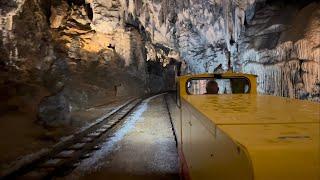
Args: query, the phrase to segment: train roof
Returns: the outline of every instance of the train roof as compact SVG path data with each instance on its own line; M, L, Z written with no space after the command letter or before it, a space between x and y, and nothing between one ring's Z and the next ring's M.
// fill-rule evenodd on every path
M275 124L292 123L319 123L320 115L319 117L320 104L315 102L306 101L281 97L268 95L259 95L237 94L228 94L226 95L191 95L185 96L185 99L205 115L213 119L215 124L219 125L226 124L267 124L271 123Z
M183 97L188 103L216 125L238 144L245 148L251 160L255 179L276 179L288 177L288 173L293 179L302 178L297 173L304 171L306 175L305 179L313 179L319 177L320 163L320 137L320 103L266 95L235 95L188 95Z

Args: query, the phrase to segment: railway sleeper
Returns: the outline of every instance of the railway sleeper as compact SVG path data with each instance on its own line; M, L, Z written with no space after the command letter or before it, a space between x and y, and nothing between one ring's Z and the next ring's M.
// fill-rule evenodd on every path
M82 149L85 145L85 143L77 143L72 146L67 149L71 150L77 150Z
M100 128L103 128L107 130L111 128L111 125L107 124L104 125Z
M61 152L54 157L56 158L69 158L73 156L75 152L75 150L65 150Z
M98 137L103 133L99 132L95 132L97 131L93 132L87 135L86 137L88 137L91 138L89 137L96 138Z
M7 176L3 179L11 179L8 177L18 177L24 179L51 179L54 177L64 176L71 172L75 168L79 165L82 160L92 156L93 152L102 148L98 145L103 141L108 141L109 138L114 136L113 132L114 127L125 117L140 103L141 99L133 101L119 109L118 111L106 118L102 121L97 123L82 133L76 134L74 136L75 138L71 139L67 142L60 145L54 149L47 155L41 159L39 159L28 166L25 166L19 170ZM121 126L121 122L119 125Z
M48 173L53 172L55 168L39 168L27 173L28 174L25 174L18 179L44 179Z
M51 159L45 162L41 165L40 164L40 168L53 168L58 166L62 164L63 163L63 159L59 158L53 158L55 159Z
M83 143L88 143L93 141L95 139L91 137L85 137L80 141Z
M107 128L101 128L95 131L95 132L99 133L103 133L107 131L109 129Z
M99 145L94 145L96 146L92 147L92 150L95 150L93 151L101 149L101 146Z
M83 154L80 158L80 160L82 160L88 158L92 156L92 153L85 153L87 154Z

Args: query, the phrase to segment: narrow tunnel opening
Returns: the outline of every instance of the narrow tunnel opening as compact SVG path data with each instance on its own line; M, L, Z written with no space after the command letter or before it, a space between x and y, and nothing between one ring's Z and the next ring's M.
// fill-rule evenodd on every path
M69 5L70 6L74 5L81 6L83 5L87 14L89 19L92 21L93 17L93 10L90 5L91 4L86 3L85 0L67 0L67 1Z
M316 0L267 0L266 3L268 5L278 4L279 5L282 7L285 7L289 5L293 5L297 6L301 9L303 8L309 4L313 2L320 2Z
M320 102L319 65L315 56L320 45L313 42L317 40L319 3L314 0L253 0L245 5L220 1L203 0L192 3L188 1L182 1L100 0L46 0L30 1L0 0L0 39L0 120L2 127L0 134L3 138L6 149L0 151L0 161L8 164L16 159L32 152L52 147L62 139L68 144L63 153L53 152L53 156L34 168L46 167L51 160L71 160L80 158L79 163L94 159L101 160L93 153L107 155L100 150L114 150L102 144L90 147L100 137L108 140L120 137L98 134L116 129L107 124L117 118L114 113L117 108L130 118L121 118L124 123L137 122L138 128L131 131L135 138L128 139L120 146L116 145L114 152L123 152L121 148L130 146L126 154L120 154L116 157L135 160L145 170L145 163L138 159L145 156L147 147L151 160L157 152L153 149L158 149L167 153L168 135L156 146L149 146L160 139L148 139L155 137L159 131L165 130L164 135L170 133L170 126L160 127L158 117L163 117L167 125L170 118L166 117L166 110L172 110L172 121L184 127L172 128L180 130L178 140L183 140L184 132L192 139L209 139L201 144L192 142L183 144L200 152L209 145L212 134L196 133L208 128L201 125L215 121L207 116L200 121L181 119L192 112L184 111L190 107L189 99L199 105L199 118L205 110L210 115L211 111L222 112L221 120L226 119L226 123L234 119L240 120L239 113L244 113L244 121L250 120L269 119L272 127L278 117L273 111L273 106L284 104L289 106L279 106L276 113L282 113L281 117L289 116L294 112L300 112L303 121L313 122L314 108L308 105L308 112L298 107L291 110L291 100L273 97L268 106L261 107L259 103L274 96L303 99L305 104L311 101ZM161 93L161 95L139 104L139 108L121 106L132 99L149 96ZM102 126L80 136L72 132L97 122ZM208 154L199 158L199 162L211 163L216 154L208 150ZM207 88L212 80L216 80L216 93L208 93ZM199 86L205 94L186 94ZM237 112L227 107L235 103L240 107ZM122 163L112 154L115 164L124 167ZM132 115L124 111L129 109L139 112ZM245 148L233 146L238 154ZM112 119L105 119L105 113L112 113ZM76 141L72 142L62 137L74 137ZM296 136L286 137L277 140L300 138ZM140 156L132 156L135 147ZM79 155L78 151L82 153L88 149L93 152ZM130 123L125 129L130 130L135 127ZM164 161L157 164L172 163L164 157ZM12 13L6 15L11 10L17 12L12 18ZM84 142L86 147L79 150L79 146ZM253 96L241 93L252 91ZM226 175L235 175L226 169ZM253 129L252 134L257 133L259 129ZM198 78L202 81L187 81ZM262 111L267 116L259 117ZM227 164L221 160L222 168ZM191 158L198 158L194 152ZM238 78L225 78L231 75ZM150 113L141 117L141 113ZM65 157L73 154L77 157ZM155 126L150 126L151 119ZM67 162L70 167L75 164ZM167 104L161 103L168 100ZM269 133L258 133L264 135Z
M87 13L88 17L92 22L93 19L93 11L90 5L91 4L85 4L84 6Z
M50 23L51 11L52 2L49 0L43 0L40 5L44 14L46 17L47 22Z
M170 65L176 66L175 67L176 71L176 75L179 76L181 75L181 68L182 62L179 61L173 58L170 58L169 66Z
M247 19L246 15L244 18L244 26L247 27L249 25Z
M233 46L235 42L234 38L232 37L231 37L229 42L231 46Z
M77 5L81 5L85 4L85 0L67 0L68 3L71 7L72 4Z

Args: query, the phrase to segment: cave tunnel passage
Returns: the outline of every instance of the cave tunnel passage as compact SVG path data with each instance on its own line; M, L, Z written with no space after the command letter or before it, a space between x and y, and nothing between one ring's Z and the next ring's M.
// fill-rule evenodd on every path
M54 179L60 176L65 179L180 179L184 176L188 179L250 179L254 176L258 179L316 179L319 172L320 82L319 36L320 28L320 2L313 0L255 0L245 1L179 0L175 1L107 0L0 0L0 179Z
M70 6L74 4L75 5L83 5L87 2L84 0L67 0L67 1Z
M315 2L317 1L311 0L277 0L279 1L275 0L267 0L266 3L267 4L269 5L278 4L281 6L290 6L294 5L295 6L299 6L299 8L302 8L311 3Z
M92 20L93 18L93 11L90 4L85 2L87 1L85 0L67 0L67 1L69 5L70 6L75 5L80 6L84 6L85 9L89 19Z

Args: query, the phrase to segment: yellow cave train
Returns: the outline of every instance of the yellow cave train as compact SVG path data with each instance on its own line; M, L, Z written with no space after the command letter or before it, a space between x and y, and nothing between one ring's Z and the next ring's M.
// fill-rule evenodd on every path
M177 94L171 94L172 98L168 98L174 128L177 140L183 175L187 179L240 180L320 180L320 140L319 136L320 122L320 104L314 102L257 94L256 75L227 72L220 74L207 74L180 76L177 80ZM210 83L218 86L217 92L209 93L208 87Z

